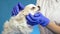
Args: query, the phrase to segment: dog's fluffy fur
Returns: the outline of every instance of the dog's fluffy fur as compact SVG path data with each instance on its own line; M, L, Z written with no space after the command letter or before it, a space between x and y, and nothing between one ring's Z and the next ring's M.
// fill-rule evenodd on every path
M33 26L28 25L26 22L25 16L29 14L30 12L33 16L35 12L36 13L37 10L38 12L38 7L32 4L27 5L24 9L25 10L20 11L16 16L12 16L8 22L7 20L4 24L4 31L3 29L2 34L30 34L30 31L31 33L33 29L31 27Z

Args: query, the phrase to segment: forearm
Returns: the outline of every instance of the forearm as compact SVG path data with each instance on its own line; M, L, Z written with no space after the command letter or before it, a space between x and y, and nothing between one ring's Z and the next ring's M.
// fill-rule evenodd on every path
M54 22L50 22L47 26L48 28L57 33L60 34L60 26L56 25Z

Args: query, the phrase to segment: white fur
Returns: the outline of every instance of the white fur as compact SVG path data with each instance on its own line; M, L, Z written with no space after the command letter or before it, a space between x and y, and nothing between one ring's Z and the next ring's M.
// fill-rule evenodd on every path
M30 13L33 15L38 9L38 7L32 4L30 4L26 6L24 10L20 11L17 15L18 16L12 16L8 22L7 20L4 24L4 31L2 31L2 34L30 34L31 33L33 29L32 26L28 25L26 22L25 16L29 14ZM34 7L36 8L32 10L31 8Z

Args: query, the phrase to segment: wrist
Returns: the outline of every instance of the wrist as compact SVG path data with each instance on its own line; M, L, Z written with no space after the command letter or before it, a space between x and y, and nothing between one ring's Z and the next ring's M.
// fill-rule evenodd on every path
M51 26L56 23L54 21L50 21L48 25L46 26L49 27Z
M41 26L46 27L50 22L51 21L47 18L45 17L40 21L40 25L43 25Z

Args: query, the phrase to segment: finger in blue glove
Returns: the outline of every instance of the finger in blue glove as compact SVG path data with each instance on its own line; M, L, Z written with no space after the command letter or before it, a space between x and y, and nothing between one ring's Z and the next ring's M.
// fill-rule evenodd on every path
M24 9L24 6L20 3L19 3L13 8L12 12L12 16L14 16L18 14L19 12L20 11Z
M34 17L34 16L30 14L26 16L27 24L32 25L32 26L37 25L39 21L38 21L37 17Z

